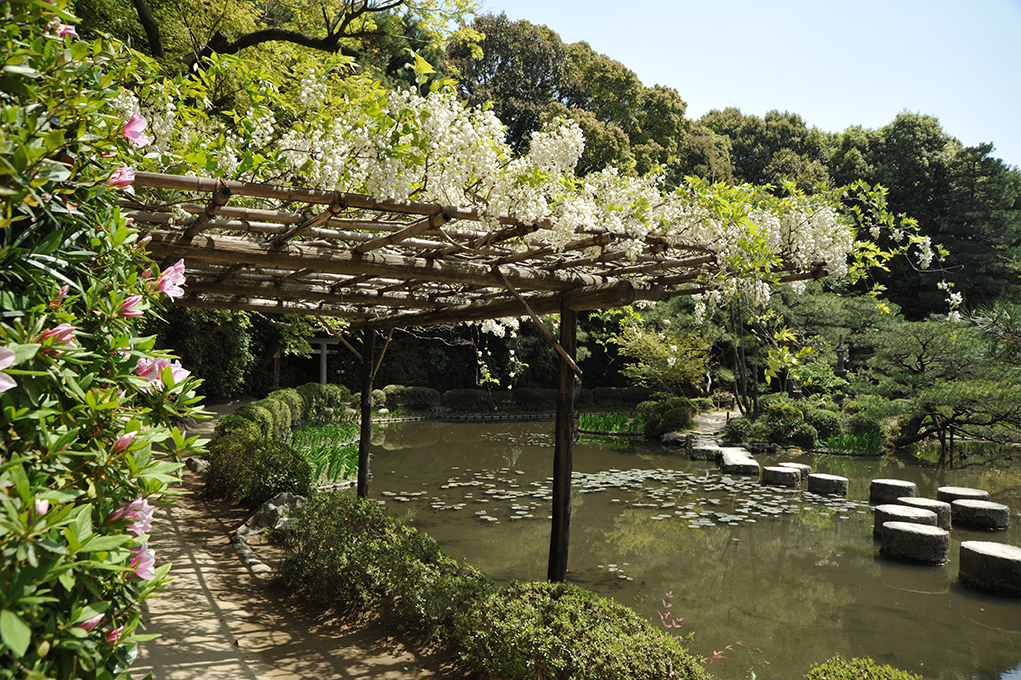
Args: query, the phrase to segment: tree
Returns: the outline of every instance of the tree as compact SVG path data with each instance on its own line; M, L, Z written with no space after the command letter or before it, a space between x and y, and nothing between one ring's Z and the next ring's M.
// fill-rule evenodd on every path
M774 110L767 113L763 119L753 115L745 115L737 108L729 107L723 110L711 110L698 121L714 132L730 139L734 176L738 181L760 184L770 183L779 184L786 180L793 181L803 188L809 189L819 180L825 181L828 177L824 166L830 141L827 136L816 128L809 128L802 118L796 114Z
M84 32L111 29L110 18L121 36L143 37L150 54L159 59L171 56L189 67L212 54L229 55L272 43L280 43L323 52L342 54L360 60L378 49L402 52L406 49L423 50L436 42L442 48L452 36L449 26L458 25L475 9L474 0L299 0L293 4L274 1L259 5L233 0L227 0L214 6L200 0L171 0L150 5L149 0L130 0L142 31L123 21L128 4L123 0L75 0L76 11L90 19L81 27ZM395 50L394 38L408 35ZM457 37L469 37L471 33L457 32ZM383 67L390 61L382 59Z
M472 25L472 29L485 36L478 44L482 51L481 57L466 43L452 42L446 53L446 65L460 77L457 86L460 95L469 106L480 107L491 103L495 114L507 127L507 142L516 153L527 151L531 133L541 129L544 114L554 102L567 106L577 104L581 95L579 85L572 75L565 47L557 34L544 26L537 26L525 21L511 22L505 14L477 16Z

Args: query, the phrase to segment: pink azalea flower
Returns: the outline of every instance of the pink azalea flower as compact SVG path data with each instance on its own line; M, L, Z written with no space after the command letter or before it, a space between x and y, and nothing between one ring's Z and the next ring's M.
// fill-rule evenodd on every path
M138 576L144 580L152 580L155 576L154 569L156 557L154 550L148 547L147 541L143 541L141 546L136 546L131 549L134 556L129 565L134 568L134 575Z
M135 193L132 185L135 179L135 172L129 167L123 166L116 169L108 181L108 185L118 188L126 189L130 193Z
M42 517L48 512L49 508L49 501L45 499L37 499L34 501L34 505L37 516Z
M69 291L69 284L66 284L60 288L57 295L60 300L66 297Z
M184 292L181 287L184 283L185 279L184 273L185 267L183 257L171 267L163 272L156 283L157 289L165 294L172 299L183 296Z
M0 393L17 386L15 380L1 371L9 367L13 364L15 356L13 351L4 347L0 347Z
M43 342L48 339L53 338L52 344L65 344L76 345L72 337L76 331L76 327L65 323L44 331L40 335L40 341Z
M152 275L152 269L151 267L147 267L142 273L141 275L141 279L144 280L148 280Z
M62 38L66 37L77 38L78 35L74 26L56 22L55 22L49 27L56 33L58 37Z
M118 312L123 316L127 318L142 316L144 312L137 307L142 300L142 296L138 294L127 297L118 307Z
M135 432L127 432L121 436L113 446L113 452L118 453L123 451L129 447L137 433Z
M119 640L123 633L123 625L107 632L106 636L108 643L115 644Z
M76 625L77 627L89 632L95 629L105 616L104 614L99 614Z
M139 146L146 146L153 140L143 133L149 122L140 114L140 112L136 109L122 131L127 138Z
M163 385L162 378L163 370L169 366L173 380L175 384L188 377L191 373L181 365L179 361L172 362L167 358L153 359L140 358L136 364L136 373L150 383L142 390L148 393L154 389L162 389Z

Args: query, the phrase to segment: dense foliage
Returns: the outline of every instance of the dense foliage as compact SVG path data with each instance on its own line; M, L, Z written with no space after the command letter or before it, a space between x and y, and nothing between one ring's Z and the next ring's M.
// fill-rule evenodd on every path
M0 96L0 394L0 678L122 678L136 655L142 602L166 584L169 563L163 565L147 542L156 502L165 501L183 456L200 450L198 438L184 439L171 420L196 414L195 380L183 366L136 332L138 318L157 313L163 297L181 295L183 262L160 270L116 204L130 180L130 167L147 141L139 114L118 104L121 86L133 84L138 65L129 53L112 41L79 42L63 3L17 1L0 4L2 70Z

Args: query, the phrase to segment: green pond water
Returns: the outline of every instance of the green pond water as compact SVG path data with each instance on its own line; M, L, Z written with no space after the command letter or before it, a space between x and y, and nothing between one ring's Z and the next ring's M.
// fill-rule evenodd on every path
M719 678L802 678L812 664L834 656L864 656L937 679L1021 680L1021 601L978 593L957 584L958 552L962 540L988 540L1021 545L1021 475L987 469L940 472L886 460L814 455L757 455L764 466L785 460L813 465L814 471L848 476L851 486L846 499L825 498L802 491L763 486L751 478L722 475L714 463L687 460L658 445L637 444L625 452L583 442L575 446L569 581L620 601L672 635L686 636L693 631L692 654L709 659L711 672ZM549 546L553 442L552 421L466 424L412 422L373 431L371 496L394 514L433 536L448 555L465 559L498 581L545 578ZM872 478L896 478L916 482L919 496L934 498L939 485L973 486L989 490L994 501L1011 506L1011 528L1001 532L952 531L951 563L943 567L918 567L880 559L867 495Z

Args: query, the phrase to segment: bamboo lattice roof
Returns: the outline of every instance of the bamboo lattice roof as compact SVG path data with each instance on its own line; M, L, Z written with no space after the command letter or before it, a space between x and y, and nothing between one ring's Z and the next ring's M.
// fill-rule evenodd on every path
M659 300L702 292L699 276L718 270L716 254L706 247L671 247L661 239L649 238L635 261L617 246L623 236L604 229L577 230L576 238L558 251L535 237L523 238L550 225L524 223L511 216L501 216L498 230L483 228L477 210L410 201L382 200L354 194L153 173L138 172L134 186L165 190L158 201L140 197L121 203L138 228L152 237L148 250L166 266L184 257L188 292L175 303L187 306L347 318L352 329L408 327L526 315L528 308L536 314L559 312L562 304L576 311L615 307L641 300ZM822 262L807 271L784 271L781 281L819 278L824 275Z

